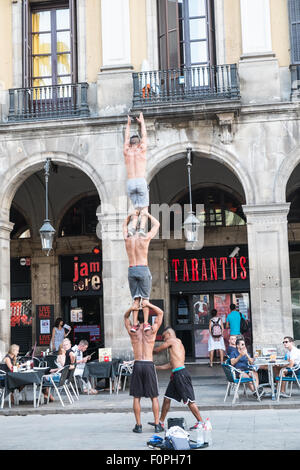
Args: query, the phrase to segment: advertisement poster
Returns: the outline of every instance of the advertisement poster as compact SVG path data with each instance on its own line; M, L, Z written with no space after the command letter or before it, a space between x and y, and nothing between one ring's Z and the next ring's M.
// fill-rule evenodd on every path
M40 333L45 335L50 334L50 320L40 320Z
M83 312L82 308L72 308L70 312L70 321L73 323L78 323L83 321Z
M54 305L36 305L36 336L37 346L49 346L51 339L51 330L54 325Z
M214 307L217 311L218 312L218 316L222 318L223 323L225 323L227 316L230 312L231 296L230 294L215 294L214 297Z
M194 318L194 324L204 325L208 325L209 319L209 295L207 294L202 294L198 295L193 295Z
M10 304L11 320L10 318L11 327L20 326L28 326L32 325L32 302L29 298L28 300L24 300L12 301Z
M85 339L89 342L96 342L100 341L100 325L78 325L74 326L74 341L77 345L81 339Z

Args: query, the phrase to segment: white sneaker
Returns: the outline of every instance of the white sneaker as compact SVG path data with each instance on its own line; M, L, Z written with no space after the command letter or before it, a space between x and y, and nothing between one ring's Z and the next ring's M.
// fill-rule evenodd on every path
M286 398L290 398L291 397L287 394L283 392L280 392L280 397Z

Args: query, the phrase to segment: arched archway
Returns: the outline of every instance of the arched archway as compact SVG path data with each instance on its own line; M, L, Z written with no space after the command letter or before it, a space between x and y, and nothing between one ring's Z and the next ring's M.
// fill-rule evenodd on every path
M20 162L16 166L12 166L3 178L0 190L0 209L4 217L8 215L12 201L17 190L28 177L38 171L43 169L46 159L50 158L53 163L57 163L67 167L73 167L86 174L93 183L98 193L102 203L108 203L109 199L108 192L105 184L98 171L87 161L76 155L58 152L46 152L32 155Z
M286 183L286 199L290 206L288 216L289 250L290 271L291 287L292 318L293 322L293 336L297 344L300 345L300 153L298 159L295 153L294 158L294 162L297 161L297 165L293 169Z
M247 229L242 207L246 202L254 199L254 186L250 177L244 185L238 176L237 171L233 171L230 164L225 164L223 158L213 158L205 154L203 150L194 152L193 164L191 173L193 206L197 204L203 204L205 209L204 246L193 251L186 249L185 240L177 238L171 228L170 239L159 240L156 245L152 242L156 258L164 259L164 272L167 273L166 282L156 292L156 299L165 299L165 310L169 316L166 320L174 329L185 345L187 357L193 360L206 358L208 354L208 327L211 309L216 308L224 322L230 311L230 303L236 303L242 312L250 318L250 285L248 263ZM150 203L160 205L189 205L188 179L186 153L182 152L171 156L166 156L155 168L150 166L149 171L152 176L150 184ZM150 256L151 272L160 270ZM179 227L182 226L185 214L181 209ZM251 332L248 333L247 342L250 347L252 343ZM161 229L165 225L161 218ZM244 173L239 168L239 175ZM172 212L169 218L172 222ZM174 217L177 206L174 210Z
M0 248L3 262L0 276L1 280L7 279L5 292L1 281L2 297L5 297L7 308L7 316L4 327L1 326L0 348L2 353L6 350L9 336L9 307L11 299L10 292L13 292L13 300L19 302L32 300L33 315L35 316L37 305L53 305L54 316L63 316L66 323L70 322L70 300L81 295L77 304L82 310L82 321L90 324L101 325L102 336L104 331L102 305L102 263L93 264L93 269L99 265L98 271L93 272L91 277L82 272L82 277L88 277L87 288L92 291L87 293L89 297L84 306L82 291L79 289L76 296L71 292L61 291L69 283L73 287L74 269L72 265L74 256L78 256L78 262L94 262L92 250L100 242L95 233L85 237L76 237L71 241L60 243L57 237L55 241L55 250L49 258L42 253L39 237L39 229L42 224L45 214L44 162L47 157L55 164L56 170L52 169L49 179L50 219L58 233L58 218L62 210L75 198L79 198L81 192L85 194L90 193L99 194L99 202L102 196L107 201L107 193L101 177L91 164L75 156L54 152L35 155L11 169L4 179L0 192L2 227L2 233L7 229L3 221L8 220L11 206L13 202L33 221L32 238L24 240L20 239L9 242L9 236L5 241L6 248L2 251L4 240L0 236L2 244ZM20 259L29 260L31 275L27 289L21 289L22 281L22 274L18 267L18 278L12 275L12 285L9 284L10 256L14 259L12 266L20 266ZM63 283L61 282L62 270L69 272ZM97 347L103 345L103 339L97 336ZM93 307L93 300L97 296L97 306ZM22 345L22 353L27 350L26 345ZM98 221L95 210L95 226ZM38 330L36 337L33 329L33 338L38 338ZM97 318L93 319L91 314L96 314ZM61 303L64 295L65 304ZM11 255L9 251L9 243L11 247ZM71 306L75 306L74 299ZM84 317L88 314L88 320ZM36 318L34 325L38 323Z
M237 156L230 152L213 145L190 141L186 140L179 143L173 144L163 147L156 151L152 151L152 155L149 159L147 168L148 184L150 184L157 173L170 164L179 160L186 158L186 150L189 145L192 149L193 155L195 156L195 160L198 158L205 158L217 162L230 170L236 177L243 189L246 204L256 204L255 187L255 182L247 170L241 163Z

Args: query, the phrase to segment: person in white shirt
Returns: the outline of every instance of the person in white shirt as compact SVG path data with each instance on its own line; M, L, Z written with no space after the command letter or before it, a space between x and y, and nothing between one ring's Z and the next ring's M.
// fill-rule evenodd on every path
M284 338L283 343L284 347L287 351L287 358L289 361L288 367L283 369L283 375L284 377L293 375L291 370L289 369L300 365L300 350L295 346L294 339L288 336ZM289 395L285 394L285 389L286 383L282 381L280 396L285 397L289 397ZM300 366L299 368L296 372L297 376L299 376L300 378Z
M80 378L82 382L83 387L83 391L84 393L88 393L88 389L90 394L98 394L97 390L93 389L89 381L85 381L82 377L85 365L87 361L91 359L90 355L83 357L83 353L87 350L88 346L88 341L86 340L81 340L78 345L73 346L71 350L75 353L76 359L76 363L75 376Z

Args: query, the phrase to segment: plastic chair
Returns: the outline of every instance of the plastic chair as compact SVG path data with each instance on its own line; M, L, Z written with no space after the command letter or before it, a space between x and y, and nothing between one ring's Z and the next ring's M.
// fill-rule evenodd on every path
M71 405L74 401L71 395L68 387L66 383L67 378L69 374L69 366L65 366L65 367L61 369L54 373L43 376L41 381L38 400L37 406L39 406L41 400L42 388L53 388L57 395L63 407L64 407L64 403L61 396L60 391L64 390L68 399ZM50 394L48 394L47 405L49 402ZM60 373L60 377L56 376L58 371Z
M124 391L125 390L127 377L131 376L133 372L133 369L134 361L129 361L131 362L126 362L119 364L118 371L117 376L118 374L118 379L116 382L115 389L115 391L118 395L121 380L122 376L124 377L123 390Z
M230 394L230 390L233 389L234 391L234 395L232 403L233 406L238 398L238 393L241 383L244 387L244 392L246 395L246 391L245 384L253 383L258 400L261 401L260 398L256 383L253 377L249 377L246 378L242 377L242 373L245 372L252 376L252 371L242 371L234 367L228 363L223 363L222 366L223 370L227 379L227 387L224 399L224 403Z
M283 376L283 371L285 370L281 368L280 375L275 378L276 382L279 382L277 388L277 401L279 401L281 392L281 388L282 382L289 383L290 385L290 392L289 397L291 397L292 393L292 389L293 383L297 383L297 384L300 389L300 364L296 366L291 368L287 369L292 372L292 376ZM299 375L297 375L297 370L298 372Z

